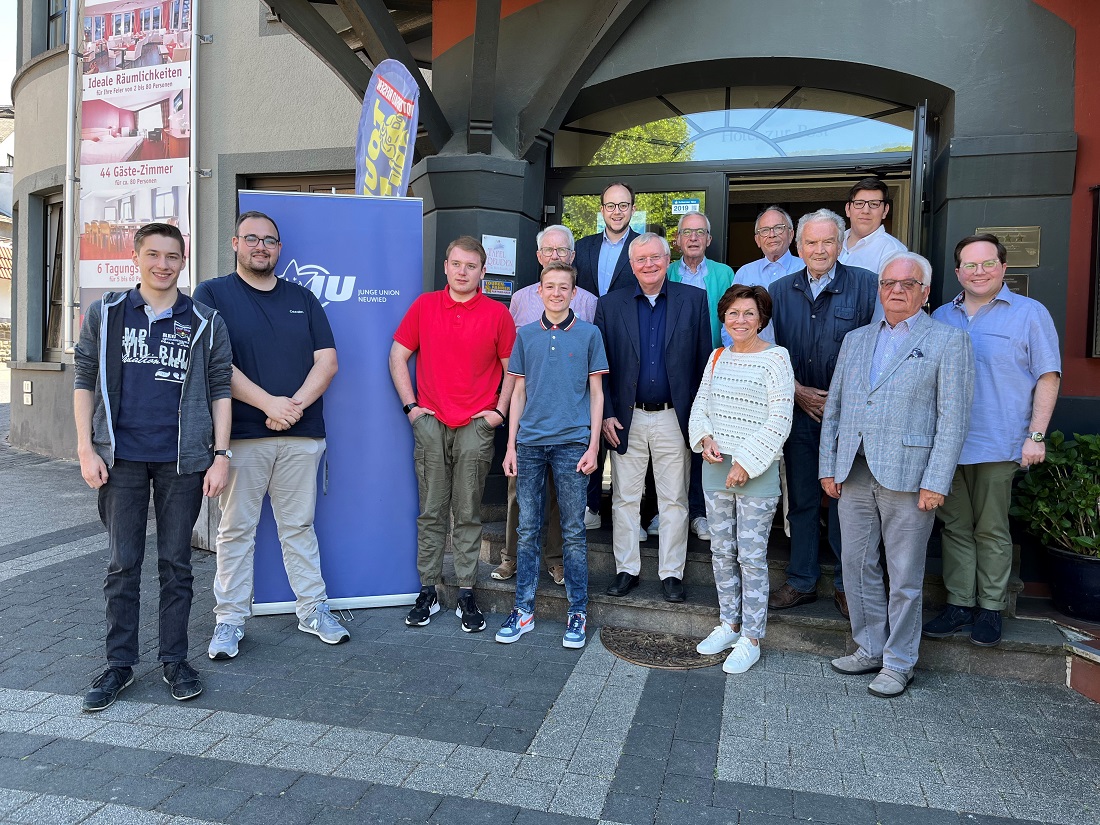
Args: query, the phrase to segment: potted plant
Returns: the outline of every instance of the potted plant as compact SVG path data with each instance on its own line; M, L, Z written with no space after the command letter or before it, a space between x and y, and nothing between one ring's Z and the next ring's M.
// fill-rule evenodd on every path
M1016 486L1011 512L1045 548L1053 603L1058 610L1068 615L1100 622L1100 435L1074 435L1073 440L1066 440L1061 432L1055 431L1046 439L1046 459L1044 463L1032 466Z

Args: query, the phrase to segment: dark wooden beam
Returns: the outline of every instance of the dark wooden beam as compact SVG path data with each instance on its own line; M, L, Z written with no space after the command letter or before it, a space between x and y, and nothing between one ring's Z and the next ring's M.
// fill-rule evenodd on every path
M576 36L555 68L547 73L545 80L519 116L518 127L517 156L530 160L532 155L544 152L584 83L617 41L647 4L649 0L592 0L592 9L587 20L578 28Z
M493 111L500 22L501 0L477 0L471 69L470 102L467 129L467 153L491 154L493 131Z
M372 69L364 63L312 5L306 0L264 0L298 39L339 77L361 102L369 85Z
M383 0L336 0L352 28L359 37L372 61L376 64L387 58L398 60L407 68L419 86L419 120L424 136L416 143L430 154L437 153L450 138L453 133L440 107ZM379 58L374 60L376 50Z

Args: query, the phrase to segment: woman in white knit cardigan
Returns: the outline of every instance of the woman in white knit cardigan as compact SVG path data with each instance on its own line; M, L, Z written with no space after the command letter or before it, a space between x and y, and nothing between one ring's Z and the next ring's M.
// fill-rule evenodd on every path
M725 292L718 305L718 313L733 342L729 347L716 350L703 375L689 419L689 438L693 450L704 456L703 485L711 537L712 561L720 608L720 623L696 648L702 654L715 654L732 647L722 669L728 673L743 673L760 659L760 641L765 634L769 589L767 543L780 495L778 460L791 427L794 395L794 376L787 351L758 337L770 320L772 303L767 290L760 286L735 285Z

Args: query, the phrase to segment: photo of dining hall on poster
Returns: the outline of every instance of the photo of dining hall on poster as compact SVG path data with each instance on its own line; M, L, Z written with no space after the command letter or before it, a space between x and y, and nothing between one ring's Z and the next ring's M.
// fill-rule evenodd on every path
M81 304L84 308L107 290L125 289L137 282L137 269L131 261L134 234L140 226L155 221L178 226L190 251L189 197L191 142L191 0L111 0L85 3L83 26L83 74L80 128L80 274ZM181 288L190 285L186 267L180 281Z

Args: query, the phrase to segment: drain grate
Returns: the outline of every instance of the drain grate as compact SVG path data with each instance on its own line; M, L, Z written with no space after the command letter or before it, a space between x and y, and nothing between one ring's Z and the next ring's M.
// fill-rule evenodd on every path
M631 663L652 668L671 670L684 670L714 666L722 663L728 654L727 650L715 655L701 655L695 649L700 639L666 633L647 631L605 625L599 633L603 646L616 656Z

